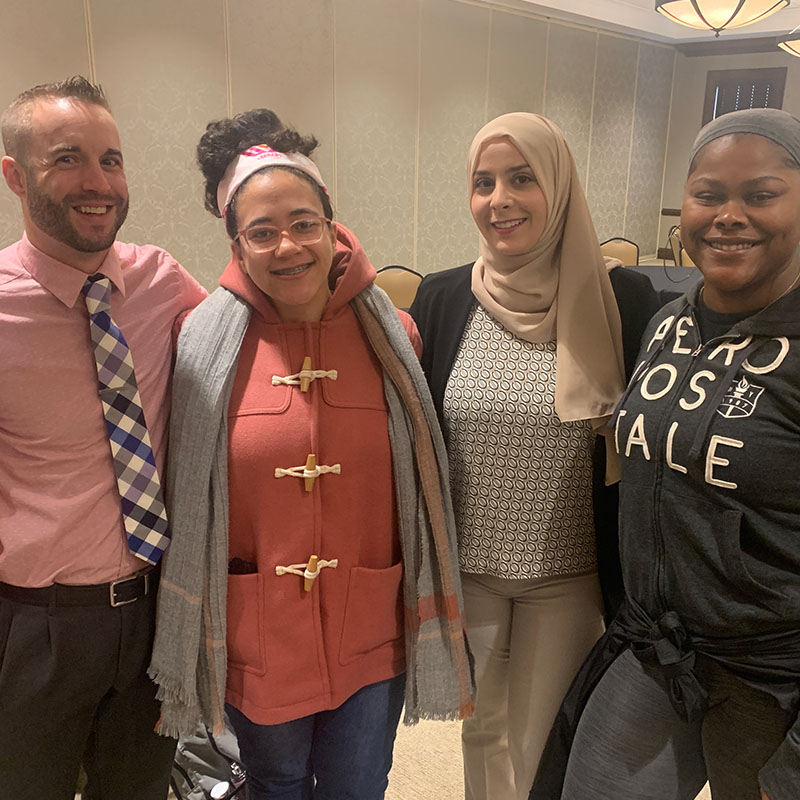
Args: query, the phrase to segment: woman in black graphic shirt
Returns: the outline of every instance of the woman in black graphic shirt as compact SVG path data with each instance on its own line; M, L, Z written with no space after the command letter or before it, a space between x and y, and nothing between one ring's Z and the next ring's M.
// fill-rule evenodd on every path
M616 416L616 438L622 462L620 541L627 600L617 619L588 660L567 699L530 797L593 800L611 797L657 800L692 800L707 779L715 800L794 800L800 792L800 724L797 719L800 678L800 281L800 122L784 112L768 109L730 113L707 125L696 139L683 200L680 230L687 250L704 275L703 283L656 314L645 335L639 365ZM561 792L558 771L565 738L582 708Z

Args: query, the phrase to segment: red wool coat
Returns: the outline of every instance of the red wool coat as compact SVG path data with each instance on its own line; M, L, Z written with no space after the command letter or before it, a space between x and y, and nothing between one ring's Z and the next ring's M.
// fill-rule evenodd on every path
M341 234L331 274L336 286L319 323L281 323L273 306L236 264L229 264L219 283L248 301L254 309L241 349L228 412L230 559L242 559L249 574L229 574L227 605L228 673L226 699L256 724L277 724L338 706L363 686L403 673L402 570L382 371L348 302L374 279L375 272L357 241ZM337 379L316 378L304 393L299 386L273 385L273 378L298 374L307 355L312 369L337 370ZM276 567L304 565L313 554L338 566L322 568L308 592L302 576L276 573ZM303 477L276 476L276 469L302 468L311 453L319 466L340 465L340 471L319 475L307 490ZM398 312L417 352L422 347L413 321L403 312Z

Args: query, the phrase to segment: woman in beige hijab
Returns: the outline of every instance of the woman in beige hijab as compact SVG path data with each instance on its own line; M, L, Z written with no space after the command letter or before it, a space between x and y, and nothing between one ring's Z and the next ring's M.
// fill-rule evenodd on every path
M646 323L659 305L648 279L622 269L607 271L572 156L560 130L545 117L515 112L493 120L477 133L468 154L468 185L471 211L480 232L479 256L474 263L426 277L411 309L423 339L423 362L448 445L469 641L474 655L478 691L475 715L462 726L466 800L526 798L549 730L573 674L603 630L603 614L613 614L622 596L616 541L616 493L604 486L603 476L615 472L598 435L624 389Z

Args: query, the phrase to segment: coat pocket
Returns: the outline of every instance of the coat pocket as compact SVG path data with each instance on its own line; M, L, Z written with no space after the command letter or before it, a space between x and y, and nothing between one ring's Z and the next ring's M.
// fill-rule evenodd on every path
M373 569L362 567L353 567L350 571L349 581L340 649L340 664L347 664L366 654L391 643L403 636L403 621L401 585L403 573L402 562L385 569Z
M226 619L227 623L226 641L229 667L259 675L263 675L266 669L264 653L264 633L262 603L262 575L258 573L228 576L227 607Z

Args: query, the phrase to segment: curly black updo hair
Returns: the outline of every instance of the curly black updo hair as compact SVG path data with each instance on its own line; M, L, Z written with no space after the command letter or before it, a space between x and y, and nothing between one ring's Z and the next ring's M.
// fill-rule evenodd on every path
M205 179L205 208L217 217L223 216L217 205L217 188L231 162L240 154L254 145L265 144L277 151L285 153L299 153L308 157L319 146L315 136L303 136L294 129L285 126L273 110L258 108L227 118L210 122L197 147L197 161ZM265 167L265 169L284 169L307 181L318 193L326 217L332 220L333 212L329 198L318 184L307 174L299 170L285 167ZM236 206L237 191L230 204L225 220L227 231L232 240L237 234L238 228ZM241 189L248 182L249 178L238 188Z

